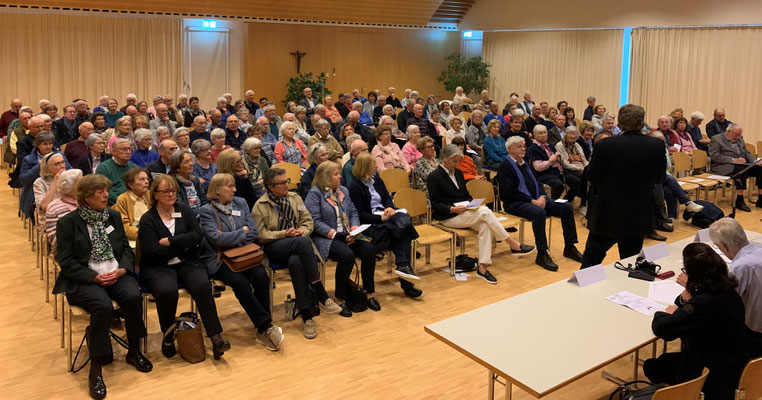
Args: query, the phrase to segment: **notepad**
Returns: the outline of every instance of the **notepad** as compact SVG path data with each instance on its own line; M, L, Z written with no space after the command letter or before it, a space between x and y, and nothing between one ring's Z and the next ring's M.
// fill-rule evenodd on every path
M484 201L484 197L479 199L474 199L471 201L465 201L454 203L454 206L458 207L459 206L464 206L468 209L475 209L479 207Z
M372 225L370 224L364 224L359 226L350 232L349 236L355 236L364 231Z

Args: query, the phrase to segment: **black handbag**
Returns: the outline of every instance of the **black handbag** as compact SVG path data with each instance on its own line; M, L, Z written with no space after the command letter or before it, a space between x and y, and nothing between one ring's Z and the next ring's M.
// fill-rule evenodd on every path
M359 284L359 270L355 270L356 272L354 280L350 279L346 283L346 288L345 303L350 310L354 313L362 312L368 309L367 293Z
M666 385L662 384L654 384L650 382L637 380L639 381L630 381L620 386L611 393L608 400L651 400L655 392ZM639 383L649 385L645 387L638 389L636 385Z
M470 257L466 254L463 254L456 256L455 267L456 272L468 272L472 271L476 269L478 264L478 260L472 257Z

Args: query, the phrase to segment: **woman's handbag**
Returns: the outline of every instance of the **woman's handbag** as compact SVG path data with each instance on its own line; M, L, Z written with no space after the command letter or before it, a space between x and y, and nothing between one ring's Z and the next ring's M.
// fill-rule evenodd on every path
M253 243L249 243L241 246L236 247L223 251L218 246L217 259L218 264L221 258L229 268L234 272L240 272L251 268L258 265L262 264L264 257L264 253L258 245ZM217 211L214 206L211 206L215 216L218 227L218 232L221 232L221 222Z
M609 397L609 400L651 400L655 392L666 385L660 384L654 384L650 382L637 380L639 381L635 381L627 382L614 390ZM640 389L637 389L637 384L646 384L646 386Z
M368 309L367 293L359 284L359 270L356 270L355 280L349 279L346 283L345 303L353 313L363 312Z
M184 312L177 317L174 324L164 334L164 341L173 334L177 341L177 351L181 357L190 363L196 363L204 361L206 357L206 351L200 324L200 320L197 314L192 312Z

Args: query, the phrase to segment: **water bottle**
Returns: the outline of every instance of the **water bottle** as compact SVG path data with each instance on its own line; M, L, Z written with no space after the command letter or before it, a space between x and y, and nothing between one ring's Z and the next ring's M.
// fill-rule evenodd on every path
M288 294L286 300L284 301L285 311L285 317L286 321L292 321L293 319L294 301L291 296L292 295Z

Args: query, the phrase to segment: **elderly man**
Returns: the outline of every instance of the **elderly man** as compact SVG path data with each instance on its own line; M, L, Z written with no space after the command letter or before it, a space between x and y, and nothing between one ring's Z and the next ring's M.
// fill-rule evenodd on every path
M396 119L398 127L400 131L405 132L408 125L408 120L414 116L414 110L415 102L409 101L405 103L405 108L398 114Z
M197 115L193 120L192 129L189 134L191 146L195 140L201 139L205 139L211 143L210 132L206 130L207 126L206 118L201 115Z
M352 103L352 110L358 112L358 121L362 126L366 128L375 130L375 127L371 127L373 122L370 116L365 112L363 112L363 104L357 100L356 102Z
M509 213L531 221L535 239L535 245L538 251L535 263L545 269L552 271L557 271L558 267L549 255L545 228L547 215L561 217L565 245L563 255L578 262L582 262L582 255L574 245L578 242L573 207L570 202L556 202L547 196L542 185L535 177L532 171L524 160L526 150L524 141L521 137L513 136L506 141L506 148L509 155L499 168L497 178L505 210Z
M261 139L263 148L266 152L268 159L272 155L271 161L276 161L274 154L274 148L279 136L279 131L275 134L271 133L269 128L270 124L269 120L266 116L262 116L257 119L256 123L259 127L262 132L262 139Z
M349 185L355 178L353 171L355 160L360 153L368 151L368 144L360 139L356 139L350 143L349 149L350 159L346 162L342 168L342 174L341 181L343 186L348 187Z
M209 121L206 128L207 132L211 132L214 128L215 129L219 128L224 130L225 126L222 123L222 114L220 110L215 108L216 109L211 110L209 114Z
M13 155L14 154L18 154L17 146L18 142L28 135L29 129L29 121L32 117L32 113L27 111L21 111L18 118L20 125L13 130L13 131L9 133L10 136L9 141L10 145L9 147ZM8 162L12 162L14 160L5 160Z
M176 128L176 122L171 120L169 114L169 109L167 105L163 103L160 103L155 107L156 111L156 117L150 122L149 126L151 131L155 133L157 128L160 126L164 126L168 128L171 134Z
M264 115L268 122L268 130L276 139L279 135L280 127L282 123L281 119L276 115L276 109L274 104L270 103L264 107Z
M135 94L131 93L126 96L126 101L124 106L119 110L126 114L128 113L126 111L129 106L133 106L137 107L137 97Z
M92 114L88 109L89 107L87 101L83 99L77 99L74 104L76 110L76 114L77 126L83 122L91 120Z
M39 117L30 117L27 124L28 130L23 138L19 139L16 145L16 149L19 162L20 161L29 154L32 153L35 147L34 143L35 137L44 129L44 121ZM54 146L55 151L59 146ZM17 164L20 165L21 161Z
M101 112L106 113L108 110L107 103L109 99L109 96L105 95L103 95L98 99L99 105L93 109L93 113L97 112Z
M198 116L202 116L206 119L206 113L199 106L199 99L195 96L191 96L188 102L188 106L183 112L183 123L185 127L191 128L193 127Z
M616 128L616 123L613 117L607 115L603 117L601 124L601 130L595 134L597 135L603 133L613 136L617 136Z
M406 125L403 131L407 131L407 127L414 125L418 126L420 133L420 137L429 136L437 139L436 131L432 124L424 115L424 106L416 103L413 107L413 116L407 119ZM441 139L439 140L435 140L435 144L439 141L440 146L437 146L437 148L441 147Z
M525 142L526 147L531 146L533 142L532 139L531 134L523 130L524 123L524 119L526 116L521 109L515 109L512 113L508 128L505 133L505 139L509 138L513 136L518 136L522 138Z
M66 143L64 155L71 165L77 165L80 159L87 156L89 153L89 149L85 143L86 139L94 132L94 127L92 123L88 122L84 122L78 126L79 137L75 140Z
M9 134L8 130L11 123L15 120L19 118L19 112L22 106L22 101L17 98L11 101L10 105L10 109L4 112L0 118L0 137L4 137Z
M389 104L396 108L403 108L401 101L396 97L396 89L393 87L389 87L388 90L388 94L386 97L387 104Z
M563 140L565 128L566 121L566 117L564 115L558 114L553 121L553 127L548 130L548 141L551 146L555 147L557 143L561 142Z
M489 109L490 102L491 102L489 98L489 94L487 90L482 90L480 93L480 99L478 103L477 104L479 105L485 110Z
M658 131L664 136L664 140L671 154L677 150L672 145L670 140L670 136L674 132L670 129L671 121L670 117L666 116L660 116L657 121L657 129L653 132Z
M129 106L126 108L125 115L129 116L132 120L134 125L135 118L137 117L138 113L138 111L136 107L134 106Z
M712 241L732 262L729 268L729 273L736 277L738 284L736 290L744 302L746 314L745 320L753 347L752 356L757 357L762 354L762 249L748 241L745 231L737 220L730 218L722 218L711 225L709 229L709 236ZM677 281L684 286L687 281L687 276L679 276Z
M588 96L587 101L588 106L584 111L583 120L591 121L594 114L594 110L596 103L596 98L592 96Z
M532 111L535 105L535 104L532 100L532 95L529 91L525 91L523 95L524 101L520 103L519 104L519 108L521 108L527 115L532 114Z
M299 105L300 105L306 108L308 116L314 113L314 108L319 102L312 97L312 90L309 86L303 89L304 97L299 101Z
M384 115L383 112L383 108L387 103L387 97L383 95L379 95L377 101L377 105L374 109L373 112L372 119L374 123L378 123L379 119ZM395 118L396 118L396 113L395 113L391 115Z
M710 138L704 138L701 132L700 126L705 118L704 114L699 111L695 111L690 114L690 120L688 123L688 131L690 134L696 147L701 150L708 151L708 145L710 142Z
M63 144L71 141L77 138L78 127L83 121L79 121L77 118L76 107L72 105L66 105L63 110L63 117L53 122L52 127L52 133L54 134L56 147L59 147Z
M500 134L503 135L505 131L505 127L506 123L505 118L500 114L498 104L495 100L489 100L489 113L486 114L484 118L484 125L488 124L492 119L496 119L500 124Z
M137 167L137 165L129 161L132 153L132 146L128 138L117 138L112 145L112 158L100 163L96 169L96 173L105 176L112 182L112 186L109 192L108 204L111 205L115 204L117 197L126 191L127 189L123 181L123 177L127 170Z
M710 169L711 173L727 176L733 176L755 162L756 157L749 152L742 136L743 130L741 125L731 123L723 134L713 136L709 145ZM748 176L755 176L759 195L755 206L762 209L762 161L759 161L747 171L735 178L735 186L737 190L737 197L734 205L738 210L749 212L750 208L746 204L743 196Z
M364 125L360 123L360 114L357 110L352 110L347 116L346 123L353 127L355 133L360 135L364 141L368 142L376 138L373 138L371 133Z
M569 173L564 173L562 165L561 155L557 153L555 147L549 144L547 131L544 125L536 125L533 132L534 140L532 145L526 150L528 158L536 174L538 181L551 187L551 199L558 199L566 188L567 184L569 188L564 199L571 202L576 194L580 184L580 178L573 174Z
M534 104L530 109L529 113L526 114L524 121L524 125L529 132L534 132L534 127L538 125L544 126L542 116L542 107L538 104Z
M259 104L255 100L255 92L252 90L246 90L245 95L244 106L248 109L251 116L254 116L259 108L260 108Z
M243 143L247 137L246 133L239 128L239 120L237 115L232 115L227 118L225 131L226 133L225 144L234 148L240 150Z
M367 103L367 98L361 96L360 93L359 89L355 88L352 92L352 102L359 102L363 105L366 101Z
M179 109L174 105L172 96L168 95L163 95L163 103L167 106L168 110L168 116L170 120L176 123L176 126L183 126L183 119L182 110Z
M159 158L147 164L146 167L149 173L149 177L151 180L155 179L158 175L170 173L170 164L169 166L170 159L173 153L178 150L178 146L176 142L170 139L162 141L159 145Z
M724 108L716 108L713 114L714 118L706 126L706 133L709 139L710 139L714 136L725 132L732 122L726 119L726 114Z

